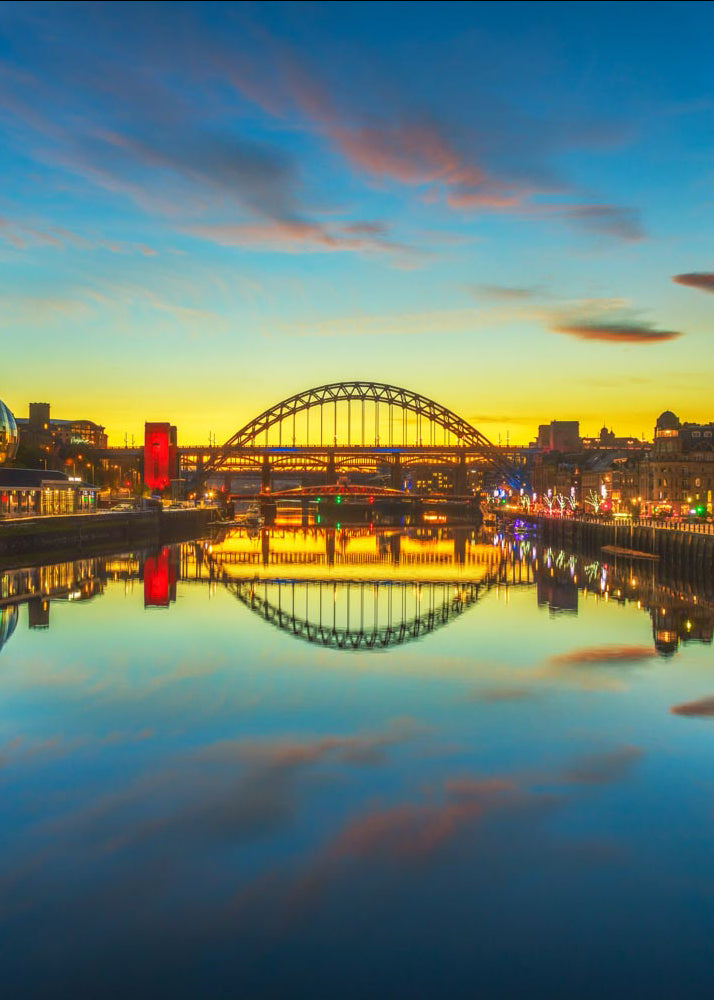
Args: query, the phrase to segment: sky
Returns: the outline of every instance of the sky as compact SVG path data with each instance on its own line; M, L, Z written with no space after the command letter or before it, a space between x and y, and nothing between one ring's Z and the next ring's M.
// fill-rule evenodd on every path
M714 311L714 5L699 3L501 3L0 4L0 397L21 417L32 399L50 401L54 417L90 418L105 425L114 444L142 433L144 420L171 420L184 444L224 439L268 406L298 391L336 380L374 379L409 388L452 408L491 438L527 442L550 419L581 419L581 433L595 433L604 421L620 434L651 434L657 414L668 407L689 420L710 420Z

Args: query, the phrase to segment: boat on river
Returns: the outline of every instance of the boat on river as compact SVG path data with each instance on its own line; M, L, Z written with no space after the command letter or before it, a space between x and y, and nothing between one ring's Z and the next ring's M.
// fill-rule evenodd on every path
M245 513L236 516L235 523L241 526L252 528L258 528L263 526L264 522L264 518L258 504L252 504Z

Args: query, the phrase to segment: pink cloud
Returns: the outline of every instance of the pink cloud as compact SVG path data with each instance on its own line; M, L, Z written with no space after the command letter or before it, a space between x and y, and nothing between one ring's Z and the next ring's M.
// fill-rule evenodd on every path
M710 696L698 700L680 704L673 706L670 710L672 714L684 716L709 718L714 717L714 696Z
M611 645L609 646L587 647L551 657L549 662L556 665L599 664L635 662L650 659L656 655L656 651L650 646Z
M644 324L630 323L611 323L589 322L558 325L553 327L553 332L564 334L583 340L591 340L616 343L633 343L637 344L665 342L682 337L681 331L661 330Z
M533 801L533 796L511 780L502 778L476 779L464 777L445 780L443 787L443 800L405 803L372 812L347 824L330 847L329 855L333 860L348 857L380 856L403 860L411 860L432 855L456 837L461 830L480 820L487 815L514 806L520 806Z
M257 247L286 253L317 252L329 252L390 253L410 257L418 254L415 249L384 238L383 227L372 223L324 224L317 222L298 220L272 220L258 223L218 224L200 224L189 227L186 231L195 236L224 246L243 247Z
M714 273L710 272L691 272L675 275L672 279L674 282L684 286L694 288L705 292L714 293Z
M481 209L506 210L515 208L522 204L522 196L515 194L498 194L493 191L465 190L450 191L446 199L446 203L450 208L459 209Z
M398 125L391 127L361 127L352 129L333 127L330 131L330 136L349 161L373 176L387 177L409 185L421 185L441 180L449 184L457 183L480 184L486 179L480 170L463 162L455 150L440 136L435 128L429 125Z

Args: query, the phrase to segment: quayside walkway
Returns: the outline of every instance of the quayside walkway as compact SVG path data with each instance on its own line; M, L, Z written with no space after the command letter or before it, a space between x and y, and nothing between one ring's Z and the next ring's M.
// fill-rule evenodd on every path
M678 522L670 523L650 518L616 519L608 520L586 515L567 516L535 514L509 509L501 509L498 516L513 522L519 521L536 527L544 539L551 540L586 551L591 551L610 546L629 552L653 556L670 563L694 562L704 568L714 570L714 524L707 522Z

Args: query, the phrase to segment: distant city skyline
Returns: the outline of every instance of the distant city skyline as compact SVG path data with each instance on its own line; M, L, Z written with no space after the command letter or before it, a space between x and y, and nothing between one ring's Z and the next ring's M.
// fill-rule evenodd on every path
M269 405L302 389L341 379L375 379L415 390L451 408L491 438L526 443L542 421L578 419L583 433L596 434L604 421L620 435L650 436L658 413L671 408L685 421L711 420L714 193L713 8L696 3L520 4L200 4L0 5L0 150L4 166L0 209L1 397L19 418L32 400L51 402L53 416L101 421L112 443L143 436L144 421L171 421L184 441L223 440Z

